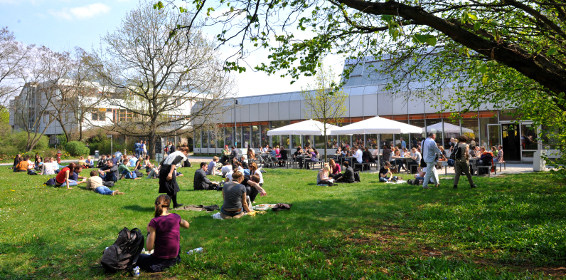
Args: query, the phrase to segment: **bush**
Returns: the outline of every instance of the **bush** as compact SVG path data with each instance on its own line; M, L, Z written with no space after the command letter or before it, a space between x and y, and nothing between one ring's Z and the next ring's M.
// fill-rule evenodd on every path
M1 141L0 139L0 154L13 155L24 152L26 149L27 141L28 137L27 132L20 132L16 133L6 134ZM37 143L33 148L35 150L44 150L48 148L49 140L47 136L42 136ZM32 133L31 137L35 136Z
M90 151L90 150L84 143L77 141L72 141L67 143L66 147L66 151L72 156L88 156Z

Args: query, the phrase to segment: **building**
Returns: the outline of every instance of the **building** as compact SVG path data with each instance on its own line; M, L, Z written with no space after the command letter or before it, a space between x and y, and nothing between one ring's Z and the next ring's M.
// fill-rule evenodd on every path
M362 62L346 61L346 67L356 65L349 79L342 88L348 96L346 103L347 110L342 126L378 115L387 118L424 128L442 122L460 127L459 131L434 131L437 135L437 141L447 147L451 137L456 137L463 132L474 139L480 145L487 147L502 144L504 148L505 161L532 161L534 152L544 143L529 140L536 138L538 129L527 121L516 124L514 118L510 116L506 110L496 110L492 104L486 104L478 111L461 114L464 119L455 121L448 118L451 112L437 113L443 109L437 107L438 102L415 96L410 92L421 90L427 85L423 83L410 83L407 90L394 94L385 87L389 81L388 76L380 75L373 71L374 67L381 67L382 61L367 59ZM196 131L194 135L194 152L202 154L219 154L224 145L234 145L239 148L250 147L256 149L267 144L292 149L307 142L312 144L322 153L325 143L323 136L267 136L267 131L309 118L303 114L305 108L300 92L285 92L287 93L270 94L235 98L228 101L222 119L215 130ZM328 148L334 148L338 143L362 144L373 148L377 147L377 135L353 135L351 136L329 136ZM412 134L410 135L381 135L381 139L389 143L398 144L401 138L410 146L423 138L424 134ZM452 91L450 87L441 92L436 98L448 98ZM334 149L328 152L334 155Z
M50 144L57 144L57 135L64 134L64 131L75 132L80 129L84 131L99 127L111 127L114 123L127 122L136 116L130 111L124 109L126 102L137 102L130 99L121 97L117 94L110 99L103 98L103 92L110 92L101 87L98 83L88 83L79 87L70 80L61 79L56 82L32 83L25 84L20 94L9 102L10 117L9 123L13 131L28 131L36 133L42 133L50 138ZM190 115L193 102L186 102L182 104L178 99L178 107L168 113L165 117L177 117ZM157 140L182 143L181 135ZM175 130L175 126L173 122L168 129ZM72 96L65 100L64 96Z

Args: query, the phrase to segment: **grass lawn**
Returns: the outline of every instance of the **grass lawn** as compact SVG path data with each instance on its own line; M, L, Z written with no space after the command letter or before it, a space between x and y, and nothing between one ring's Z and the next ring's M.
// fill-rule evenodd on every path
M479 188L471 190L463 177L458 190L452 189L452 180L442 180L442 187L425 190L417 186L378 183L377 174L362 174L362 183L323 187L316 186L316 172L306 170L268 169L264 176L268 196L256 198L257 203L293 203L290 212L273 212L237 220L213 220L210 213L182 211L176 212L191 223L188 230L181 229L182 263L167 272L154 274L142 272L140 278L215 279L285 279L289 278L340 279L426 278L431 279L492 279L541 278L549 275L561 277L566 271L563 267L566 260L566 189L563 182L553 180L549 173L511 175L494 178L474 178ZM84 184L69 190L43 186L49 176L30 176L23 173L15 173L3 167L0 172L0 279L47 278L89 279L128 278L128 274L105 274L99 263L103 249L112 244L123 227L139 227L145 235L147 225L153 216L153 203L158 194L158 180L120 180L114 188L127 193L122 196L103 196L84 189ZM179 202L187 204L222 205L222 193L214 191L192 191L194 167L181 169ZM185 251L202 246L206 252L188 256ZM89 169L80 175L87 176ZM219 175L210 179L220 180Z

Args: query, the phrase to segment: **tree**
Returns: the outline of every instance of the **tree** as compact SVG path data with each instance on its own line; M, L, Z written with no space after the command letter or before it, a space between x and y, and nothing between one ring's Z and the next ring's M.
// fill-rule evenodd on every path
M197 128L203 123L218 116L223 107L224 97L230 94L232 82L227 72L225 72L212 43L194 25L181 35L168 32L178 26L190 26L194 18L192 14L166 10L154 10L151 4L142 2L139 8L132 11L124 18L119 28L113 33L106 35L102 40L107 46L103 52L93 54L92 64L102 84L108 88L105 101L108 105L120 108L112 129L128 136L149 138L148 152L152 158L155 154L156 136L175 136ZM198 102L200 106L193 106Z
M19 80L21 76L23 68L26 62L26 58L34 47L33 45L29 46L25 46L21 43L16 41L13 33L9 31L7 27L5 27L0 29L0 103L4 103L5 99L10 97L17 92L21 88Z
M328 134L327 134L328 124L339 125L347 110L345 105L346 95L342 90L336 90L336 84L334 81L335 75L331 69L326 69L321 64L318 68L314 85L308 85L306 90L301 90L301 95L303 98L306 106L304 114L308 117L321 121L324 125L319 129L322 129L325 143L324 147L325 161L327 161Z
M421 78L435 82L421 92L433 92L440 87L454 87L458 91L444 106L449 109L457 101L464 101L469 110L475 110L484 104L498 102L498 106L516 108L516 114L522 119L529 118L539 124L556 125L564 132L565 116L564 90L566 86L566 27L563 23L566 18L566 6L564 1L505 0L441 1L430 0L418 1L406 0L390 1L338 0L290 0L258 1L240 0L212 2L204 1L192 1L195 10L201 13L209 25L221 24L223 30L216 36L223 42L239 40L239 49L233 60L226 62L227 68L245 72L239 61L251 48L262 47L270 50L269 62L255 67L272 74L281 69L294 79L302 75L313 75L321 57L329 53L341 54L350 59L361 59L365 57L384 58L385 54L390 67L386 71L395 75L392 87L397 86L410 79ZM566 143L566 133L555 133L556 142ZM411 62L407 72L399 76L400 65ZM560 145L563 154L566 158L566 145ZM351 68L343 74L348 79ZM174 31L183 30L182 25ZM158 7L165 6L159 1Z

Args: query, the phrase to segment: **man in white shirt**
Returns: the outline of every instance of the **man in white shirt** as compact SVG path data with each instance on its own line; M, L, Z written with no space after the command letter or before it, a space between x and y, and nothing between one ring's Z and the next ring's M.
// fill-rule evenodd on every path
M356 151L354 155L356 159L356 160L358 163L362 163L363 161L362 156L363 158L363 153L359 147L356 147L357 150Z
M427 171L423 183L423 188L429 188L428 183L432 176L435 186L438 187L439 185L437 172L435 167L436 161L436 155L442 155L440 150L437 145L435 141L435 134L431 132L428 134L428 138L424 140L422 145L423 159L427 166Z

